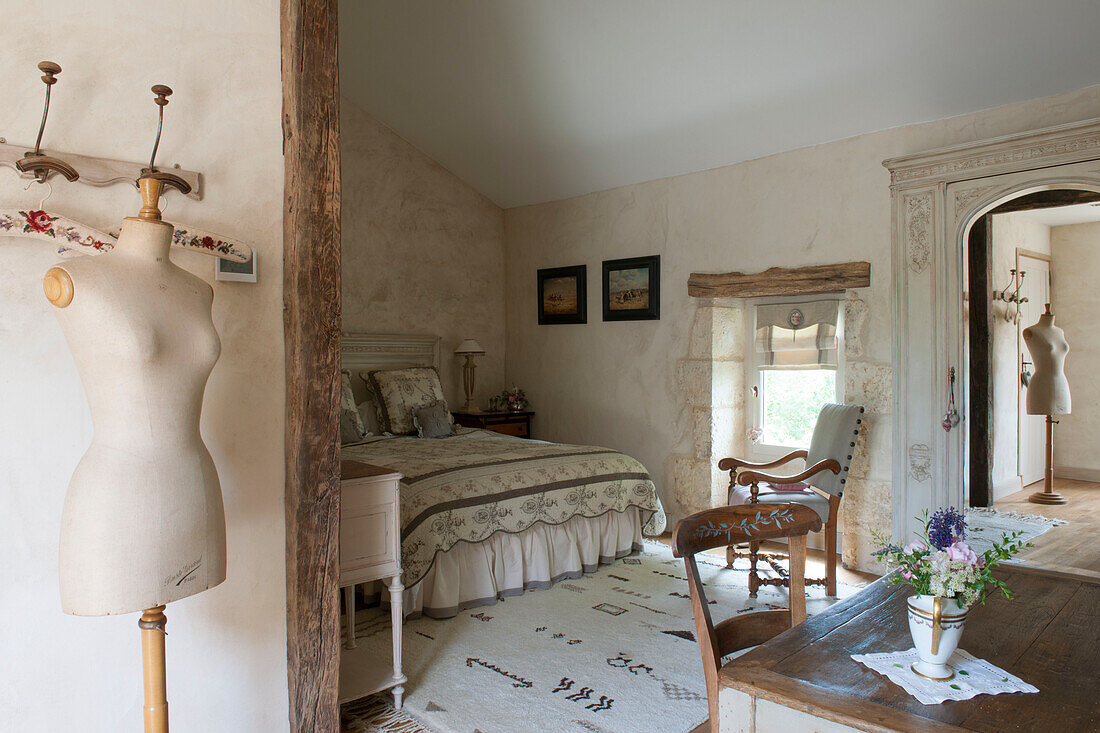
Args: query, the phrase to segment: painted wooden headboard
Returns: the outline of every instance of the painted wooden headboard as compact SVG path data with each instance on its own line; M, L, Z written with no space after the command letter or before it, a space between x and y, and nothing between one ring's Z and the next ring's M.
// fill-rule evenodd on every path
M361 372L384 369L395 369L413 366L432 366L438 369L440 365L440 337L428 335L357 333L343 332L341 336L341 368L350 372L353 392L357 403L367 399L366 386L360 376Z

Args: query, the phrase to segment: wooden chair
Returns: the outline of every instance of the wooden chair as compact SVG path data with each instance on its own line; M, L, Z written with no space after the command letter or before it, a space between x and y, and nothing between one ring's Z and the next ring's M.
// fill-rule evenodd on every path
M729 505L789 502L811 507L824 522L826 565L826 577L805 580L808 585L825 585L827 595L835 597L837 590L837 517L841 498L862 421L864 407L848 404L825 404L819 414L808 450L796 450L772 462L756 463L736 458L724 458L718 463L720 470L730 472ZM759 554L759 540L749 542L748 556L750 560L749 597L756 597L760 585L787 585L786 572L778 562L780 556ZM781 476L762 472L788 463L796 459L805 459L806 469L797 475ZM770 565L778 577L762 579L756 570L760 556ZM736 558L742 556L732 542L727 548L727 567L731 567Z
M795 503L728 506L704 510L679 521L674 531L672 545L673 555L684 559L697 636L700 645L708 696L710 731L718 732L718 671L723 657L736 651L760 644L787 629L802 622L806 617L804 577L807 533L821 529L822 520L813 509ZM744 542L755 542L782 537L789 538L790 556L789 587L789 608L785 610L770 610L741 614L714 624L695 560L696 553L717 547Z

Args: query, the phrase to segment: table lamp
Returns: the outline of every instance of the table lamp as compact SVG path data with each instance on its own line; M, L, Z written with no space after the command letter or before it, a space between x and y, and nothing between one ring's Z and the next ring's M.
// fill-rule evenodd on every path
M464 339L455 352L456 356L465 356L466 358L463 368L464 374L464 386L466 402L463 408L464 412L473 413L482 412L475 404L474 397L476 378L476 365L474 361L475 356L485 355L485 351L475 339Z

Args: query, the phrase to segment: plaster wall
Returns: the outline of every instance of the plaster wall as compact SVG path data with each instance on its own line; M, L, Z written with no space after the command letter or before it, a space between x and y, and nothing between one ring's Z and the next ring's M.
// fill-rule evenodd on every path
M1100 308L1100 292L1096 286L1100 281L1100 222L1051 227L1053 286L1052 291L1052 309L1056 316L1056 324L1064 329L1070 351L1066 358L1065 371L1071 390L1073 414L1060 417L1055 440L1055 475L1084 480L1100 481L1100 455L1097 450L1097 437L1100 433L1100 384L1096 377L1096 366L1100 361L1100 330L1096 326L1096 318Z
M1022 326L1004 319L1009 305L998 300L994 305L993 337L993 441L994 445L993 482L994 500L1023 489L1019 468L1019 425L1021 389L1019 356L1021 347L1025 349L1018 334ZM992 277L993 287L1001 289L1011 282L1011 270L1017 267L1016 253L1019 248L1049 255L1051 251L1051 227L1028 217L1027 212L1013 212L992 216L992 234L993 240ZM991 297L991 293L980 296ZM1037 313L1043 308L1039 304ZM1015 305L1010 309L1015 312Z
M0 107L0 129L9 142L33 145L41 113L43 87L35 64L49 58L64 67L54 90L44 143L55 150L141 162L147 159L157 127L151 84L164 82L176 90L167 109L158 163L202 171L206 188L202 202L167 194L166 219L241 238L259 251L259 283L213 282L214 259L197 253L172 252L172 260L213 284L213 316L223 347L206 389L201 428L220 474L228 531L228 578L221 586L169 605L167 648L168 691L174 731L275 731L288 729L283 488L284 385L282 319L282 185L279 3L274 0L247 0L231 3L202 0L181 4L63 0L50 4L48 33L11 33L0 48L6 103ZM0 731L76 730L103 733L142 729L142 686L138 615L83 618L61 614L58 586L58 541L61 509L69 477L93 436L82 385L53 312L41 290L42 275L57 259L51 244L0 235L0 558ZM103 189L56 180L45 208L107 231L141 208L136 190L121 184ZM6 206L37 208L45 192L3 167L0 171L0 200ZM35 3L11 3L4 16L10 28L43 27L43 9Z
M345 331L441 335L441 378L448 403L453 410L463 406L462 363L452 352L464 338L475 338L487 352L478 359L476 399L484 410L490 396L504 390L505 331L503 211L345 97L341 97L342 211L342 326Z
M863 259L871 263L871 287L850 294L849 305L859 323L848 325L846 398L867 407L867 417L841 510L845 521L844 557L849 566L870 567L871 530L891 530L892 295L889 175L880 162L889 157L1051 125L1100 116L1100 89L1094 87L963 116L888 130L715 169L608 190L556 202L510 209L504 213L507 250L508 380L526 388L539 415L540 434L547 439L608 445L638 457L654 475L673 520L712 503L716 494L709 464L720 450L713 447L706 458L696 450L698 404L710 381L704 365L694 363L691 341L697 310L708 305L687 297L686 281L690 272L759 271L772 266L797 266ZM660 321L602 322L599 314L601 260L660 253L663 283ZM588 266L589 322L585 325L536 325L536 269L584 263Z

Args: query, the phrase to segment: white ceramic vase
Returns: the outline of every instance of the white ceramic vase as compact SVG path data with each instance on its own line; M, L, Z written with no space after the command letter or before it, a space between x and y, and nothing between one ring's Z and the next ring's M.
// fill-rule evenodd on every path
M911 666L913 672L929 679L941 681L952 679L956 673L947 663L956 649L963 631L967 609L959 605L955 600L928 595L915 595L907 599L909 626L912 638L920 660Z

